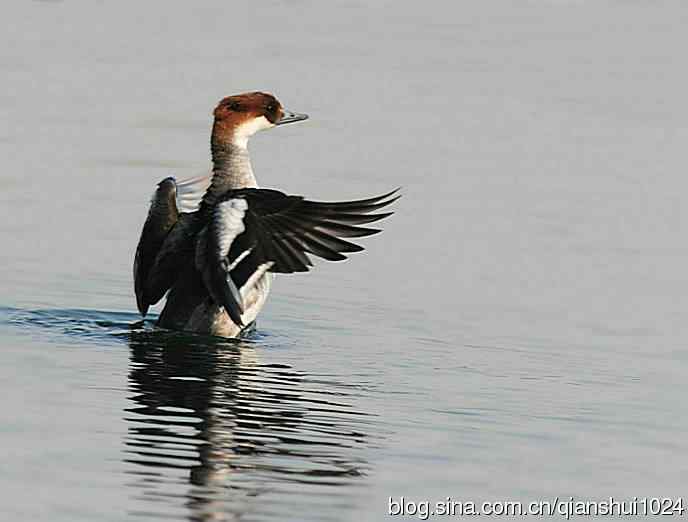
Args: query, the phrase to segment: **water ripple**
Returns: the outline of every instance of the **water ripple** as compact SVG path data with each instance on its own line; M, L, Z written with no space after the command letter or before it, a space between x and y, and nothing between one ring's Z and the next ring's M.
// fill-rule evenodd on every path
M316 506L332 487L357 485L370 469L364 453L374 437L368 434L376 417L353 407L354 400L366 391L365 386L339 382L328 376L313 377L288 365L264 362L263 353L277 341L268 335L236 341L159 330L130 313L78 310L25 310L0 307L0 322L55 339L65 336L96 343L127 343L130 352L126 403L121 420L126 424L122 461L131 495L137 506L128 513L143 518L178 518L192 520L234 520L249 512L252 520L270 519L282 501L288 507L291 494L302 494L307 487ZM320 520L316 509L300 514L303 520Z

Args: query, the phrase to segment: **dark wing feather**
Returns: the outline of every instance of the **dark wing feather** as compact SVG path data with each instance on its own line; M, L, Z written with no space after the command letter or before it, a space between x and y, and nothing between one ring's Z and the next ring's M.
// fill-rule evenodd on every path
M379 229L361 227L356 225L369 223L388 217L393 213L370 214L374 211L390 204L397 200L399 196L393 197L399 189L383 195L362 200L341 202L319 202L306 200L297 196L289 196L276 191L265 191L261 189L243 189L228 197L245 197L248 202L248 211L261 226L249 231L254 232L256 242L272 246L277 248L286 243L302 258L298 271L306 270L311 266L307 253L329 260L337 261L346 259L345 254L361 251L363 247L342 239L344 237L362 237L379 233ZM279 258L274 259L269 256L263 261L274 261L271 271L285 273L296 271L290 263L283 263ZM310 263L305 264L303 257Z
M271 272L288 273L308 271L312 264L308 254L335 261L346 259L346 254L363 250L361 246L341 238L372 236L381 230L357 226L389 217L392 213L371 213L397 200L396 190L380 196L363 200L340 202L321 202L309 201L299 196L290 196L278 191L263 189L242 189L229 191L222 196L209 216L210 222L206 230L207 238L204 245L197 245L197 265L214 300L225 308L234 322L240 326L240 315L243 311L241 293L248 281L267 266ZM242 207L240 225L236 216L227 210Z
M203 223L198 217L198 213L181 213L177 222L171 229L161 245L149 274L145 281L144 291L149 304L156 304L174 284L182 272L188 265L193 263L196 241L199 233L203 227Z
M146 284L160 249L167 236L178 220L179 215L176 203L176 184L174 178L169 177L160 182L153 196L146 221L143 226L135 257L133 269L135 290L138 310L145 317L150 305L154 303L146 291Z
M248 203L248 211L256 225L247 228L247 233L252 234L254 241L263 246L262 250L266 255L262 262L275 262L270 271L284 273L307 270L311 264L307 254L309 253L328 260L342 260L347 258L344 254L361 251L363 247L340 238L345 237L362 237L379 233L378 229L360 227L356 224L369 223L387 217L392 213L372 214L370 213L394 202L399 196L394 196L399 189L383 195L362 200L339 202L320 202L306 200L298 196L289 196L277 191L260 189L245 189L226 195L230 197L244 197ZM298 257L299 263L286 262Z

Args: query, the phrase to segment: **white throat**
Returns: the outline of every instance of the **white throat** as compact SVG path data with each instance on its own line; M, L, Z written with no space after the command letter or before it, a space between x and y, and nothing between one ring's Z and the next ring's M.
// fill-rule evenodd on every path
M233 138L233 145L241 149L247 149L248 139L258 131L268 129L274 126L265 116L260 116L262 117L252 119L236 127Z

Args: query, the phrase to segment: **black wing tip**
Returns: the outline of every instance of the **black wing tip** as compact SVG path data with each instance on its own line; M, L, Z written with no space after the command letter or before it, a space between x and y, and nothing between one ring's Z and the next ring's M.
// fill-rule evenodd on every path
M374 207L369 210L365 210L364 213L367 213L373 210L376 210L385 207L394 203L401 198L401 195L399 195L395 197L386 201L384 201L372 206L372 207ZM389 213L393 215L393 212Z
M381 195L363 199L343 201L329 201L305 200L306 203L319 207L332 207L336 208L344 206L351 206L364 207L378 205L385 205L397 200L402 196L399 194L393 198L391 198L403 188L400 186L391 191ZM383 201L389 199L388 201L383 203Z
M368 200L375 200L376 202L380 202L384 200L393 196L402 190L403 186L398 186L398 187L385 194L371 198ZM390 202L395 200L399 198L403 194L399 194L393 198Z
M387 194L390 196L399 193L403 188L403 186L398 186L390 192ZM402 196L404 194L398 194L397 198Z
M378 221L384 219L393 215L394 213L393 211L389 211L391 212L387 212L378 214L371 214L367 215L371 218L374 218L374 220L370 222Z
M352 253L360 252L366 249L362 246L354 243L346 242L348 243L347 248L346 250L342 250L341 252Z
M373 198L377 204L382 204L387 205L392 203L396 201L401 198L403 194L399 193L404 187L400 186L383 195Z
M146 315L149 309L150 304L149 304L145 302L142 295L137 295L136 300L137 308L141 316L145 318ZM137 294L139 294L138 290Z
M399 187L391 192L381 197L376 201L375 208L381 208L385 206L389 205L397 201L401 198L403 194L398 193L402 187Z
M328 261L343 261L347 259L348 259L347 256L337 251L331 251L333 252L328 252L326 256L325 255L315 254L313 255L317 255Z
M381 230L383 229L378 229L359 227L355 227L359 229L359 230L356 237L369 237L378 234L383 231Z
M163 185L167 185L171 183L171 184L176 186L176 180L173 176L168 176L162 180L158 183L158 187L162 187Z

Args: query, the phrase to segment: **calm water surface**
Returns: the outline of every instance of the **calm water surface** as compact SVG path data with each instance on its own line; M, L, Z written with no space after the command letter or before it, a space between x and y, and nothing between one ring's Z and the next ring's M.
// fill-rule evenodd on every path
M688 264L686 48L688 4L575 0L473 1L425 3L413 2L264 2L242 5L211 1L192 7L179 3L7 2L0 17L0 209L0 323L2 399L0 495L2 520L129 520L374 521L387 519L388 496L419 500L542 500L557 495L582 499L683 494L688 468L688 423L684 400L688 375ZM309 122L261 134L253 140L254 169L262 184L322 199L358 197L403 185L405 194L383 234L364 241L369 250L343 264L320 264L312 274L279 278L256 334L241 343L158 331L135 314L130 265L149 195L160 178L191 175L207 170L210 110L223 95L254 89L273 90L290 109L311 113Z

